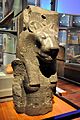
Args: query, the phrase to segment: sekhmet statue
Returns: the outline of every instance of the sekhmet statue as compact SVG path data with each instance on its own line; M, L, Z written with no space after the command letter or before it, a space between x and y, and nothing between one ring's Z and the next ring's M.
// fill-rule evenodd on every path
M13 96L13 100L15 108L18 113L25 113L32 116L35 115L40 115L45 114L51 111L52 111L53 101L52 101L54 93L55 93L56 89L57 78L56 65L56 57L58 53L59 49L58 42L58 15L56 12L52 11L48 11L38 7L34 6L29 6L25 9L24 9L22 13L23 17L23 25L24 23L23 31L20 33L19 38L17 43L16 56L19 59L17 59L12 62L12 66L14 73L14 78L12 88Z

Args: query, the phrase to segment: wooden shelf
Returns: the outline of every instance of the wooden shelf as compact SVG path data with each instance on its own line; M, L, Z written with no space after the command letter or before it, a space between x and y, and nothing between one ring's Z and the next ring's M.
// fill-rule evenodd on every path
M71 70L79 71L80 73L80 64L72 63L65 63L65 68L67 68Z
M15 109L14 108L13 101L6 102L0 103L0 120L4 120L6 117L6 120L10 120L8 119L13 120L11 119L20 120L18 119L23 120L39 120L48 118L62 114L69 112L76 111L76 109L62 100L59 98L55 96L54 97L53 102L54 100L53 106L53 110L50 112L44 115L34 116L29 116L25 114L20 114L16 113Z
M6 30L0 29L0 33L10 33L17 36L17 30Z
M59 27L59 30L80 30L80 27Z
M80 84L80 65L79 64L71 63L67 64L69 63L65 63L64 72L64 77L70 80L79 84Z
M4 27L8 27L11 26L12 22L12 18L14 17L14 11L12 11L0 21L0 28Z
M59 27L59 30L67 30L69 28L67 27Z

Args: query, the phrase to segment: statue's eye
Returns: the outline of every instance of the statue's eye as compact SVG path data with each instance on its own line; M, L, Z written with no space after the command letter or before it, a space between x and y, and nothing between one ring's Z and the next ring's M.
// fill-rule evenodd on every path
M37 39L35 44L37 48L38 47L40 50L41 46L42 46L40 41L38 40Z
M44 35L42 35L42 39L46 39L46 36Z

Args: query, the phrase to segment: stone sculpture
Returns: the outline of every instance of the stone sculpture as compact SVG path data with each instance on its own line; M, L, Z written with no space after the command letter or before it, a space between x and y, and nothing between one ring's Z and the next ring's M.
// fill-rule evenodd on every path
M22 12L23 18L24 27L23 25L24 30L21 33L18 40L17 44L16 57L19 59L14 60L12 63L12 65L14 73L14 79L12 87L13 95L13 99L15 108L18 113L25 113L29 115L38 115L45 114L51 111L52 110L53 100L52 102L53 96L54 92L55 94L57 80L56 63L56 57L58 53L59 48L58 43L58 15L56 12L50 11L45 10L38 7L33 6L29 6Z

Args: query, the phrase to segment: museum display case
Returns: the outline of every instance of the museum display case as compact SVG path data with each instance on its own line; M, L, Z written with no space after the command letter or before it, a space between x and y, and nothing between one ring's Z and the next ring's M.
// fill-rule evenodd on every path
M11 63L15 58L16 60L16 39L10 35L6 34L3 34L3 65L6 66L6 65Z
M80 27L80 15L73 15L73 22L72 23L73 27Z
M2 0L0 0L0 21L3 17L3 7Z
M15 38L10 35L6 34L0 34L0 64L4 65L5 67L8 63L9 65L13 59L14 60L16 57L16 42L17 42Z
M73 82L78 83L76 84L80 84L80 28L78 27L72 27L74 28L69 28L68 31L68 38L66 43L65 56L65 65L64 72L65 70L64 74L64 78L65 77L69 79Z
M65 62L67 63L71 63L80 64L80 32L79 34L80 31L74 30L76 31L69 30L68 34L68 38L66 46L65 57Z
M63 29L61 29L60 28L58 37L59 41L59 45L64 46L66 45L67 35L67 30Z
M62 27L68 27L72 26L72 15L68 14L60 13L59 16L59 26Z
M65 53L64 59L60 59L58 56L58 69L61 69L61 67L60 67L63 61L64 64L63 69L63 75L60 70L59 72L59 77L62 77L68 79L68 80L79 84L80 83L79 79L80 79L79 71L80 73L80 15L65 14L60 13L59 18L60 16L59 21L59 42L60 48L61 50L61 46L65 48L63 50ZM61 54L59 51L60 54L59 57Z

